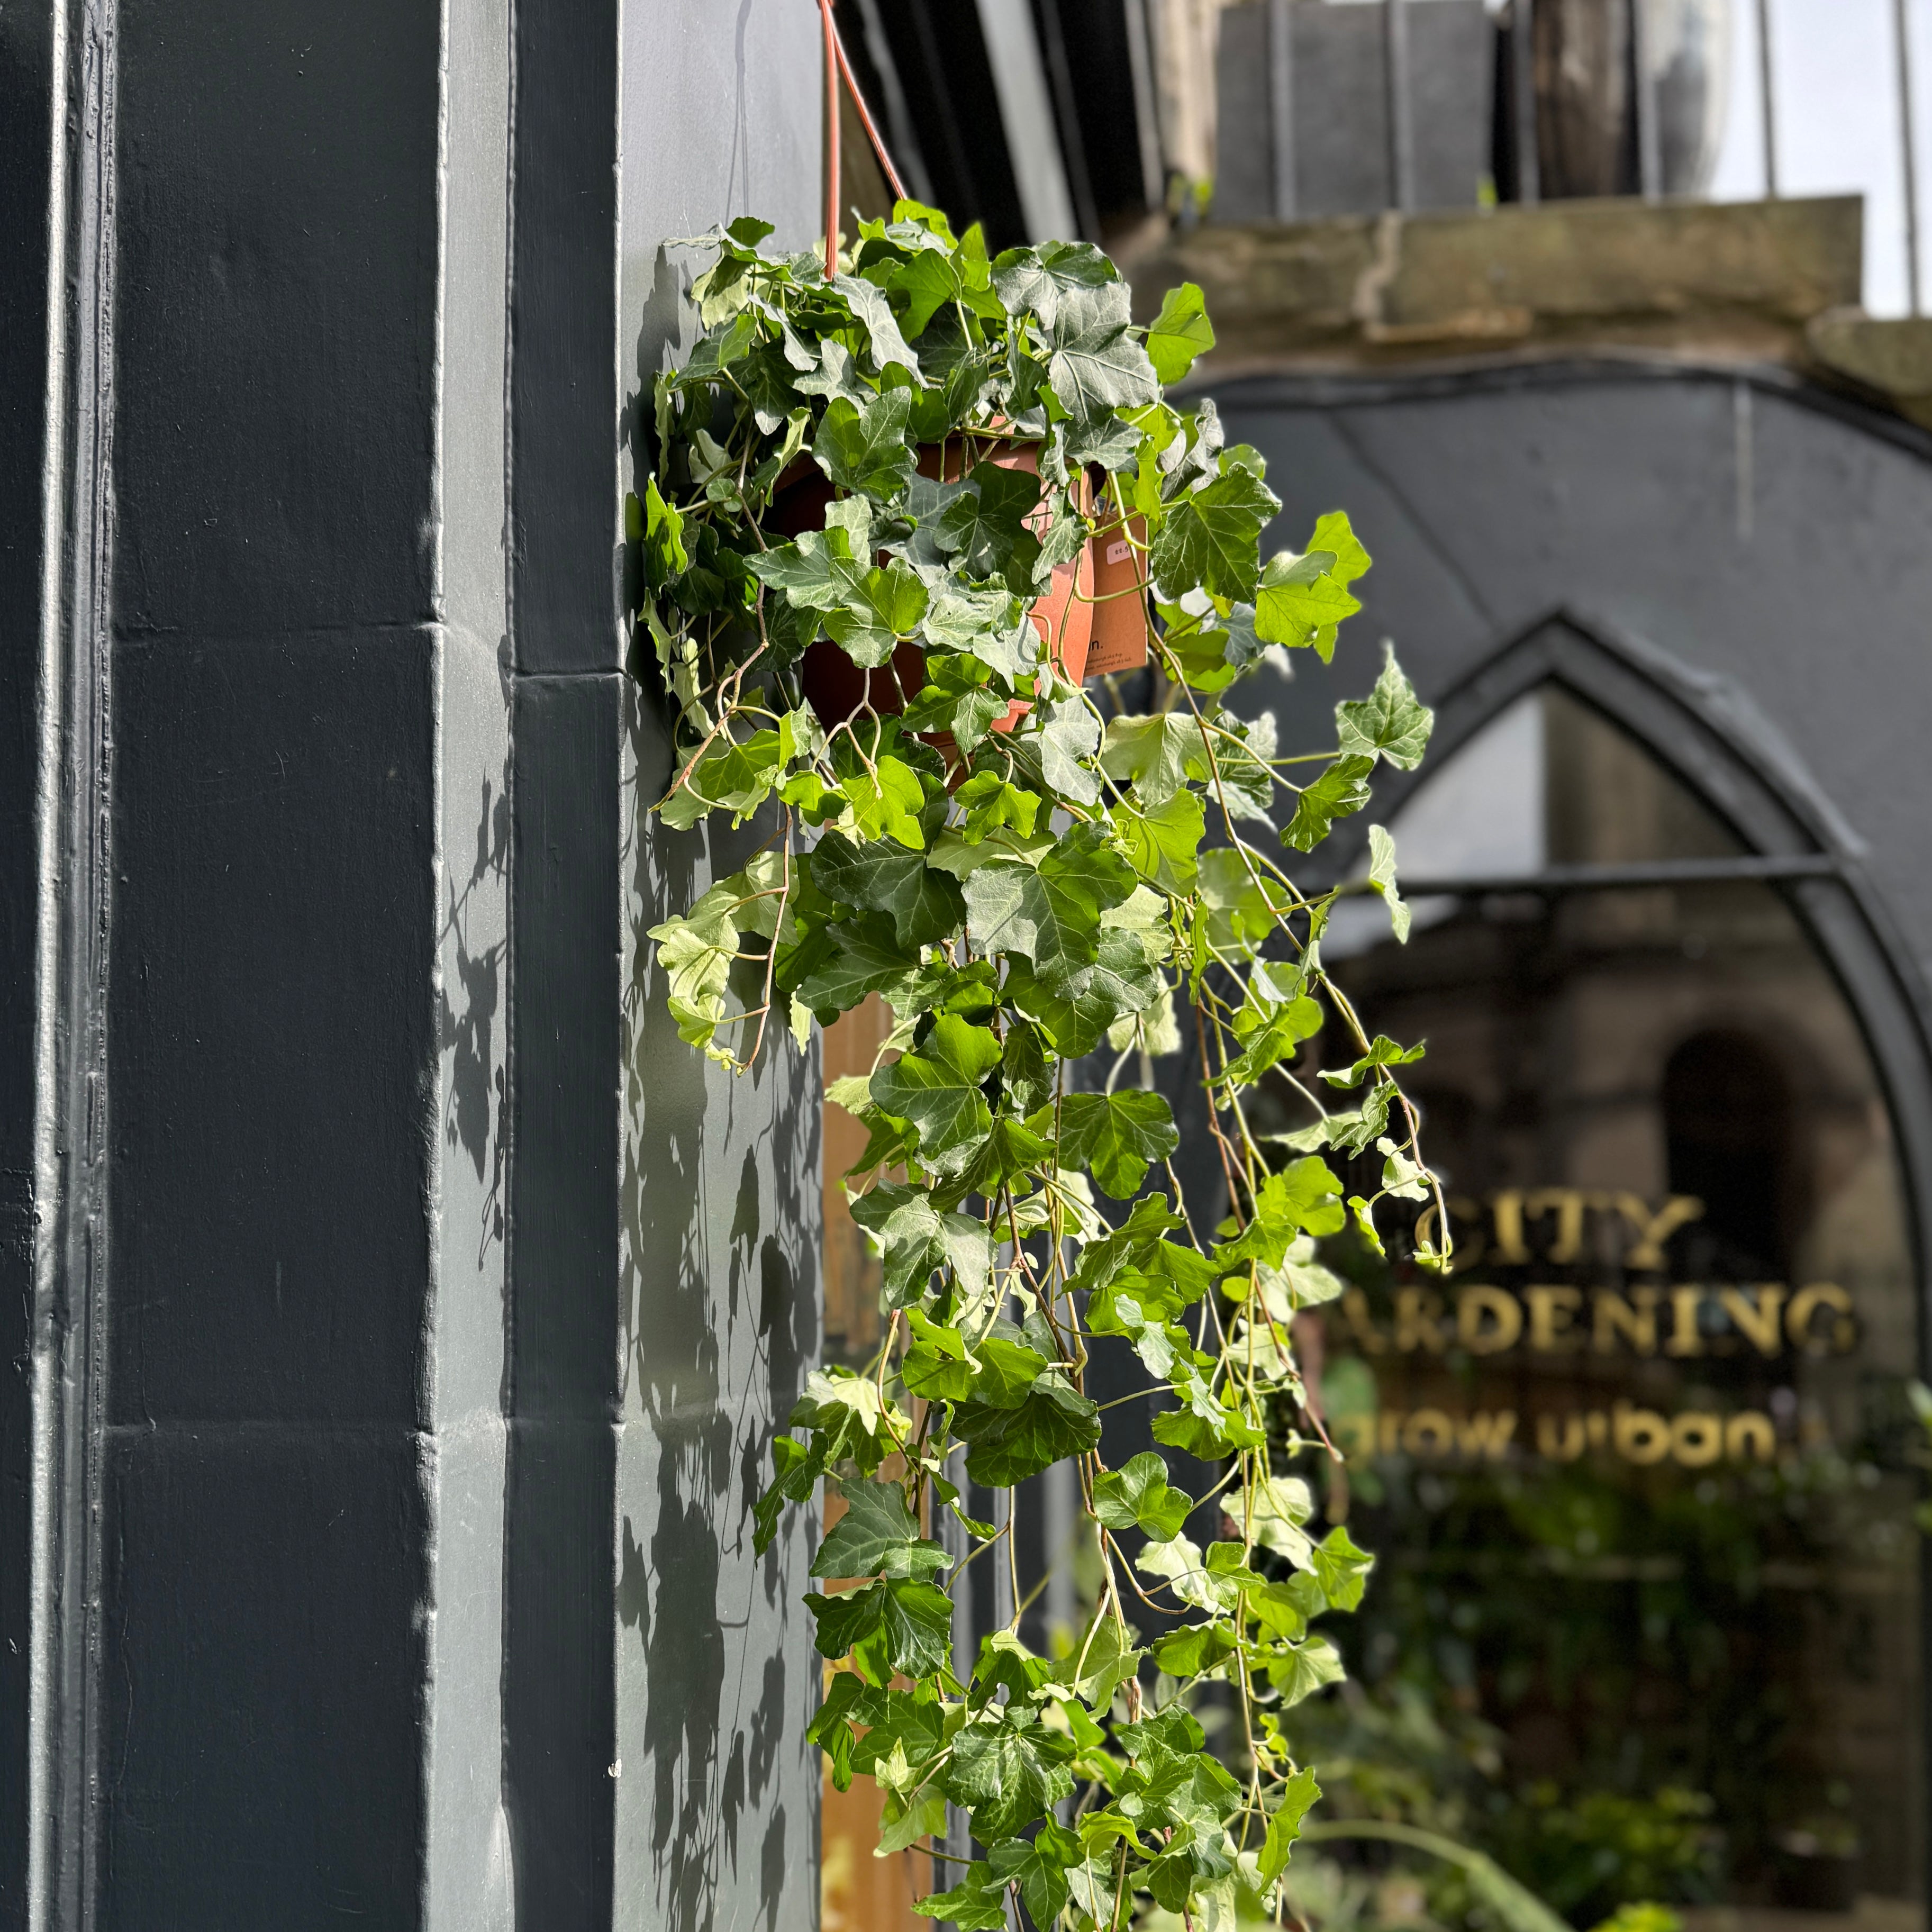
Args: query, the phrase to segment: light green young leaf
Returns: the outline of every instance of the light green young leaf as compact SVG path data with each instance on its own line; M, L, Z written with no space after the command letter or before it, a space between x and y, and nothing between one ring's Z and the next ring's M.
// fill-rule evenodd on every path
M1381 825L1371 825L1368 833L1370 857L1370 882L1388 906L1394 932L1399 942L1406 944L1411 929L1412 910L1402 901L1397 886L1395 844L1390 834Z
M1147 350L1161 383L1171 386L1184 378L1198 356L1213 348L1216 338L1206 312L1204 298L1199 287L1190 281L1167 290L1160 312L1148 332Z
M1151 812L1164 806L1192 779L1204 782L1209 773L1208 754L1199 722L1190 714L1170 712L1144 717L1118 716L1108 722L1100 754L1101 768L1110 777L1132 782L1144 807Z
M1292 1847L1299 1836L1303 1818L1322 1794L1312 1770L1304 1767L1286 1781L1270 1821L1258 1868L1262 1886L1271 1886L1291 1862Z
M1400 770L1413 770L1421 762L1432 728L1434 713L1420 703L1396 658L1392 645L1384 644L1384 666L1369 698L1339 704L1336 710L1339 747L1343 753L1384 758Z

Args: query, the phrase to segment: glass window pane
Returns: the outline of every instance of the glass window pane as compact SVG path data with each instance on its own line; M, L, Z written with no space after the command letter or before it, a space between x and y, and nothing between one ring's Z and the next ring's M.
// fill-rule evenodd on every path
M1406 949L1380 934L1336 968L1368 1030L1429 1046L1411 1083L1451 1199L1457 1254L1448 1281L1339 1237L1326 1257L1351 1286L1324 1318L1322 1381L1330 1428L1352 1454L1329 1503L1381 1560L1374 1586L1346 1638L1365 1690L1306 1706L1297 1719L1318 1762L1346 1765L1346 1804L1408 1803L1490 1848L1581 1926L1628 1899L1775 1907L1924 1896L1918 1496L1926 1441L1907 1394L1916 1366L1915 1272L1887 1107L1857 1022L1801 924L1774 889L1742 882L1685 888L1447 898ZM1608 863L1736 852L1730 833L1636 742L1567 694L1546 689L1507 713L1419 790L1396 836L1439 851L1477 850L1501 800L1541 832L1547 862ZM1306 1108L1282 1085L1265 1127L1302 1125ZM1348 1177L1364 1192L1375 1186L1373 1156Z

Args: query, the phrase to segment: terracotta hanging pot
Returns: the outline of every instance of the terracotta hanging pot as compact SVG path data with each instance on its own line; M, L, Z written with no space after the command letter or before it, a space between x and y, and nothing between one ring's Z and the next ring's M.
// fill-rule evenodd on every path
M924 652L915 642L902 643L886 665L862 668L834 641L822 638L807 648L800 668L804 693L823 722L830 725L850 716L867 702L880 715L899 712L925 682ZM1050 590L1032 601L1028 612L1055 668L1068 682L1079 684L1088 674L1088 657L1095 623L1095 544L1090 541L1073 561L1055 567ZM1014 439L974 437L921 446L916 459L920 473L938 481L955 481L979 462L1037 474L1038 445ZM794 481L782 482L774 496L770 525L787 537L821 528L833 494L830 483L808 462L796 466ZM1016 699L993 729L1010 730L1030 707ZM1083 475L1075 484L1076 505L1085 514L1091 510L1091 486ZM1028 520L1043 526L1048 514L1043 505Z

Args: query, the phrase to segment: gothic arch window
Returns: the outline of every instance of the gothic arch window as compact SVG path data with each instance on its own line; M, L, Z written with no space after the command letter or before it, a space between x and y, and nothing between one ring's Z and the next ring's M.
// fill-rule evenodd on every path
M1433 1702L1445 1733L1478 1717L1502 1738L1497 1764L1464 1772L1473 1802L1522 1810L1534 1786L1569 1818L1620 1813L1681 1833L1688 1862L1668 1884L1742 1906L1798 1901L1838 1848L1857 1844L1856 1888L1900 1901L1924 1898L1924 1782L1917 1459L1924 1439L1908 1398L1921 1364L1919 1262L1926 1076L1922 1028L1868 892L1815 806L1637 656L1562 622L1544 627L1444 706L1439 753L1383 810L1416 916L1409 944L1395 944L1379 902L1348 902L1324 949L1370 1030L1429 1044L1413 1083L1451 1199L1458 1253L1446 1282L1419 1270L1399 1236L1383 1260L1345 1235L1327 1257L1349 1286L1325 1317L1324 1390L1333 1427L1354 1454L1329 1500L1387 1559L1352 1642L1372 1695L1394 1701L1396 1668ZM1628 1871L1562 1904L1582 1924L1646 1882Z

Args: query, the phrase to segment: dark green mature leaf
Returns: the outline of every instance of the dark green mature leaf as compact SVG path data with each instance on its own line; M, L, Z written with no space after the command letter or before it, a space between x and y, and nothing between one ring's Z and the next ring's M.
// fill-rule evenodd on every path
M850 584L842 603L825 613L824 627L857 665L869 669L883 666L890 660L898 641L916 632L926 613L929 595L915 572L895 559L884 567L869 567Z
M948 1890L932 1894L914 1903L912 1909L916 1914L949 1922L960 1932L1007 1932L1008 1894L1006 1881L996 1876L987 1860L974 1860L962 1881Z
M829 950L791 989L810 1010L823 1017L849 1010L870 993L881 990L919 965L916 950L898 944L894 922L888 916L874 914L860 921L842 922L827 929L824 936Z
M1055 326L1063 295L1071 290L1100 288L1118 280L1119 272L1112 260L1091 244L1049 242L1038 248L1010 250L998 256L992 265L992 283L1006 310L1016 316L1030 309L1049 330Z
M748 568L764 584L783 592L790 604L800 609L822 611L833 608L854 590L862 573L852 557L848 532L832 526L821 532L804 532L794 543L776 546L748 560Z
M926 1677L950 1665L952 1604L946 1593L927 1581L896 1580L886 1582L884 1625L892 1668L910 1678Z
M956 1195L973 1193L990 1196L996 1194L1001 1186L1013 1182L1024 1172L1039 1171L1051 1163L1052 1144L1030 1132L1021 1123L1003 1114L994 1120L992 1131L951 1184L950 1192Z
M1167 1467L1162 1459L1149 1450L1135 1455L1121 1469L1098 1477L1093 1486L1094 1514L1102 1523L1118 1531L1138 1528L1156 1541L1168 1541L1180 1534L1195 1504L1192 1496L1167 1482Z
M1039 544L1024 520L1037 509L1040 497L1040 478L1033 472L983 461L976 465L964 488L942 512L932 526L934 544L972 578L983 578L1000 575L1018 554L1036 556Z
M1016 1408L997 1408L976 1402L963 1404L955 1414L955 1432L970 1444L966 1466L971 1479L990 1486L1006 1486L1036 1474L1060 1460L1084 1453L1098 1443L1100 1428L1096 1404L1072 1389L1055 1371L1040 1376L1028 1395Z
M1160 1094L1136 1089L1114 1094L1077 1094L1066 1095L1060 1108L1060 1150L1064 1165L1089 1168L1099 1186L1117 1199L1128 1199L1138 1192L1150 1162L1164 1160L1178 1145L1178 1136L1168 1101ZM1028 1124L1041 1131L1038 1118Z
M1342 702L1336 709L1339 748L1346 754L1382 757L1402 770L1413 770L1421 761L1432 728L1434 712L1421 704L1396 659L1392 646L1388 646L1383 670L1368 698Z
M952 1559L938 1542L922 1538L898 1484L848 1481L840 1485L848 1508L821 1542L808 1574L826 1579L929 1577L951 1567Z
M1076 1058L1094 1051L1112 1024L1124 1016L1145 1011L1160 1000L1165 986L1159 970L1150 964L1136 934L1110 928L1101 933L1094 962L1090 965L1054 972L1029 972L1017 967L1009 974L1009 995L1023 1012L1041 1024L1062 1055Z
M925 856L886 840L856 844L835 829L823 835L812 856L813 881L828 896L854 906L892 916L901 946L908 952L938 940L953 931L964 916L964 903L956 881L928 866Z
M885 293L862 278L841 274L832 284L867 332L874 367L882 373L889 364L898 364L917 379L920 373L918 357L905 342Z
M933 1270L952 1266L965 1290L976 1292L991 1274L994 1244L986 1225L969 1216L938 1210L925 1189L889 1182L876 1186L851 1204L852 1219L874 1237L883 1247L884 1284L889 1306L900 1306L920 1297Z
M905 440L911 400L910 392L896 388L868 400L862 412L849 401L836 397L828 406L813 446L814 457L828 477L840 487L884 503L902 490L914 468L914 454Z
M1136 409L1158 400L1160 382L1147 351L1132 335L1124 284L1114 284L1096 290L1070 290L1061 295L1052 332L1052 351L1048 371L1054 393L1076 423L1094 424L1117 409Z
M958 1166L964 1150L984 1138L992 1122L989 1108L980 1088L1000 1058L1000 1044L989 1030L948 1014L937 1020L921 1053L909 1054L871 1076L870 1089L874 1102L890 1114L911 1121L918 1130L922 1156L935 1167Z
M970 936L980 952L1021 952L1044 974L1070 970L1095 961L1100 953L1101 914L1123 902L1135 888L1133 869L1110 844L1106 826L1088 821L1076 826L1060 838L1034 868L1006 864L980 867L964 881Z
M1238 466L1171 505L1151 549L1150 562L1160 596L1172 602L1197 586L1228 598L1253 599L1259 578L1258 539L1262 526L1280 508L1279 500L1252 472Z
M1036 1928L1052 1926L1066 1904L1069 1894L1068 1870L1084 1861L1084 1848L1076 1834L1049 1817L1030 1840L1016 1838L993 1847L989 1859L994 1874L1005 1883L1018 1885L1028 1911Z
M1283 842L1303 851L1310 850L1327 836L1336 818L1351 814L1368 803L1371 795L1366 781L1376 760L1363 754L1340 756L1300 794L1294 816L1282 835Z
M953 1756L943 1775L949 1795L972 1811L975 1835L988 1841L1007 1838L1039 1819L1071 1791L1072 1778L1065 1765L1075 1750L1072 1739L1006 1706L963 1727L955 1738Z

